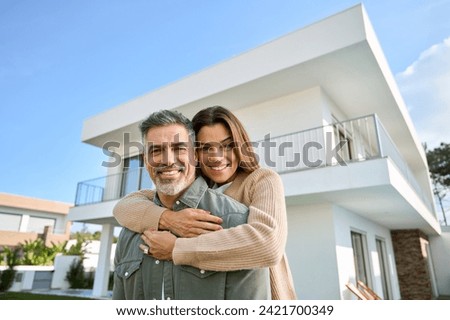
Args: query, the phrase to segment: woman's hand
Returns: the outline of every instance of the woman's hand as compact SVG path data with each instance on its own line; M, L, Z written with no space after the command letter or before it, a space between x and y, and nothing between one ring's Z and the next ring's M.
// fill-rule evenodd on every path
M176 212L167 209L161 216L159 223L159 228L163 230L169 230L177 236L186 238L195 237L202 234L215 231L222 229L221 224L223 222L221 218L213 215L207 210L187 208Z
M140 245L140 247L143 251L157 259L162 260L172 260L172 252L175 245L176 236L168 231L164 231L146 230L141 237L144 241L146 245Z

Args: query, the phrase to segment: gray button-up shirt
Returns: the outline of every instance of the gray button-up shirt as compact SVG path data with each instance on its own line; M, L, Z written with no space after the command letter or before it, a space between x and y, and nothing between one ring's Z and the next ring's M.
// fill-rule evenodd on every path
M113 299L188 299L192 300L209 299L215 300L230 299L270 299L270 284L268 268L223 272L204 270L190 266L180 265L175 265L170 261L161 261L142 253L138 246L143 242L139 234L123 228L116 247ZM231 228L247 222L248 208L241 203L223 194L220 189L210 189L203 178L199 176L175 204L173 210L177 211L187 208L198 208L210 211L223 219L222 228ZM159 197L155 196L154 202L162 207Z

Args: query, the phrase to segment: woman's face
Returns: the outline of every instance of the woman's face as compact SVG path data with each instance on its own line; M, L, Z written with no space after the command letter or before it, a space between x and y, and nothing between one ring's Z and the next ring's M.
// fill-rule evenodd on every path
M211 126L205 126L201 128L196 137L199 143L199 147L197 151L198 157L203 175L220 185L233 181L237 172L239 161L238 156L230 130L223 123L218 123Z

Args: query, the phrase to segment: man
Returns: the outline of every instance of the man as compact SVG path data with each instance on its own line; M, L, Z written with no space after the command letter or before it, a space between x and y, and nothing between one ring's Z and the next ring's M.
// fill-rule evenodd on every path
M270 299L270 288L268 268L227 272L206 271L189 266L177 266L168 260L157 260L148 254L148 249L143 244L141 235L124 228L120 234L116 249L113 299L263 299ZM247 222L248 207L224 195L217 190L209 189L202 177L195 178L194 132L190 121L180 113L164 110L152 114L140 126L145 144L145 161L148 172L156 187L154 202L160 206L177 211L189 207L199 208L217 213L224 219L223 228L233 227Z

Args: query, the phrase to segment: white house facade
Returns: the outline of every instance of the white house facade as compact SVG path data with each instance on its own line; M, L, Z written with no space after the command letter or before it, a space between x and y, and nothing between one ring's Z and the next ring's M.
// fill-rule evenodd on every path
M205 107L221 105L233 111L243 123L255 144L261 164L278 171L284 183L288 213L289 235L286 249L299 299L355 299L345 284L362 280L384 299L429 299L448 292L437 284L450 279L450 271L438 270L446 264L435 259L447 244L432 239L440 239L442 231L435 212L425 153L363 6L359 5L289 34L85 120L82 135L83 142L111 151L111 157L105 161L109 167L107 177L79 183L76 204L69 212L70 220L103 225L99 263L94 284L94 295L102 296L106 294L113 230L117 223L112 215L112 209L120 197L139 188L152 188L146 171L140 168L140 136L138 124L152 112L162 109L175 109L190 117ZM429 247L436 242L436 249Z

